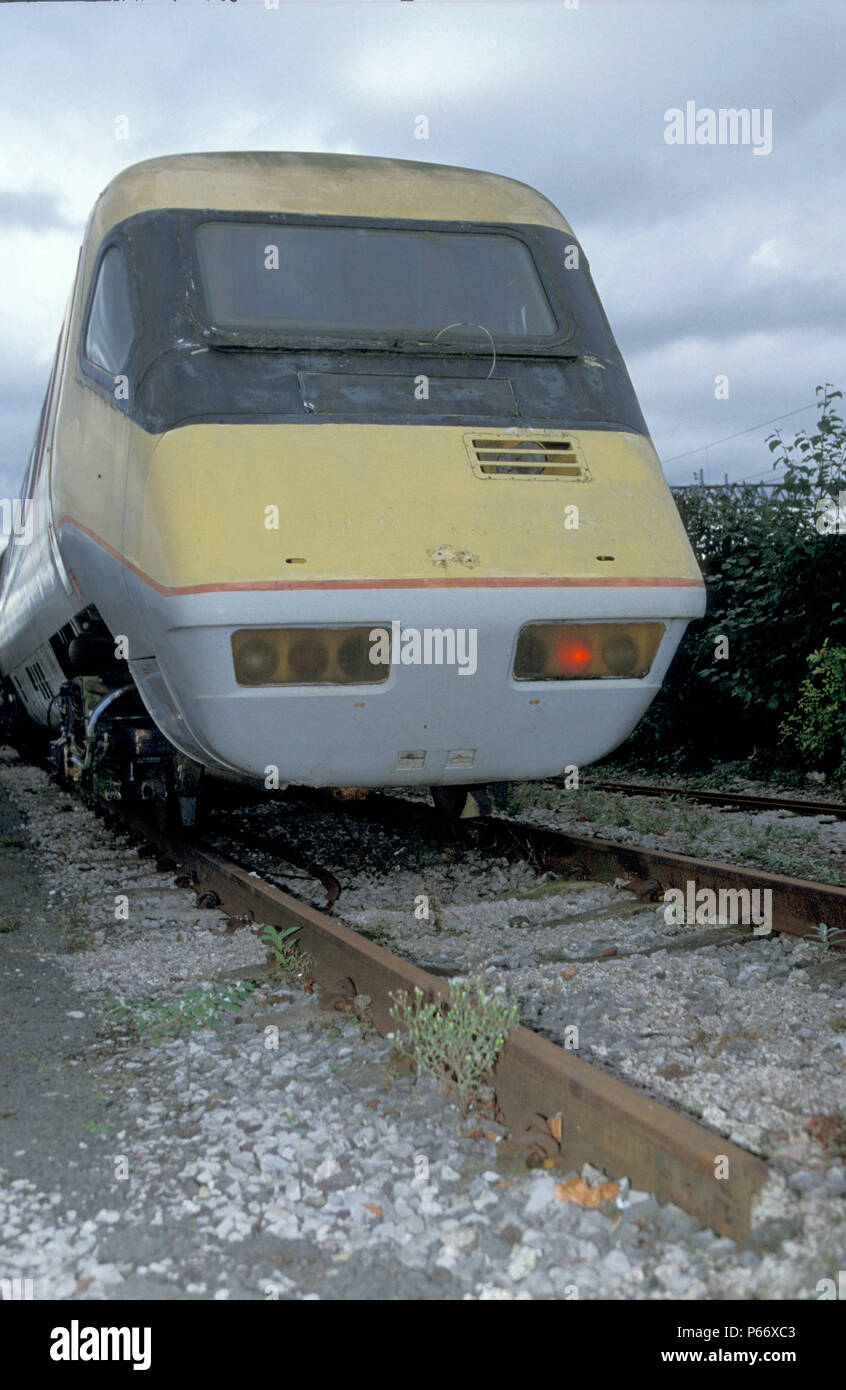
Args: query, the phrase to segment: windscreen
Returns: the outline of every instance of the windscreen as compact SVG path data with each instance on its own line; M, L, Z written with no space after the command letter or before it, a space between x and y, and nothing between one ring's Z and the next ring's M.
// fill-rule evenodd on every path
M219 222L202 223L195 232L203 290L210 319L216 328L286 334L303 330L326 335L432 337L453 324L479 324L494 337L534 340L555 336L557 326L527 245L507 233L458 232L323 225L283 225L259 222ZM449 335L468 333L478 337L478 330L457 328Z

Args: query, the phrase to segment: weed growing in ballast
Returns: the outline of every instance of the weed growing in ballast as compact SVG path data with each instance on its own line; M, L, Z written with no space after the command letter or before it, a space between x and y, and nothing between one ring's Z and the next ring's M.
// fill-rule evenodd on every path
M519 1022L519 1006L515 1003L509 1003L500 989L485 993L481 980L456 980L451 982L450 1001L424 1002L423 992L417 986L412 999L404 992L396 997L390 1013L399 1030L389 1035L397 1051L412 1060L420 1073L427 1074L453 1092L465 1113L471 1107L480 1086L488 1081L510 1030Z

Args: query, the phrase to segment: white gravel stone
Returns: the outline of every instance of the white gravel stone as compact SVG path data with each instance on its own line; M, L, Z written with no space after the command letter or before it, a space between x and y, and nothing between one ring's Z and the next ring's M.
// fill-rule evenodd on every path
M534 1271L539 1259L539 1252L529 1246L521 1245L511 1258L508 1265L508 1277L515 1282L525 1279Z

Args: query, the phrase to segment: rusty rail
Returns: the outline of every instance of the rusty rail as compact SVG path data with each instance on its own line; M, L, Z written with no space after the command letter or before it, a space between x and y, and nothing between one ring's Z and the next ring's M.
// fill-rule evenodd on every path
M586 784L586 789L660 798L677 797L706 804L751 811L771 811L786 810L796 815L817 816L828 815L840 818L846 817L846 804L842 803L744 793L719 792L707 789L677 788L655 785L603 780Z
M605 882L624 877L633 883L653 884L656 899L667 887L685 891L688 883L717 892L730 889L769 890L772 894L773 930L793 935L817 937L817 928L824 923L831 929L846 933L846 888L776 874L746 866L734 865L587 836L495 816L453 823L452 833L471 833L479 845L510 857L526 858L543 870L577 873ZM373 818L385 823L419 824L435 830L445 828L443 818L427 804L379 794L361 802L343 803L343 814ZM318 793L302 794L298 788L296 795L310 801L320 801ZM325 805L338 809L338 804L325 799Z
M531 857L545 869L571 870L582 865L588 877L607 881L623 876L632 881L656 881L655 897L660 889L675 888L685 892L688 883L717 892L728 889L769 890L772 894L772 929L797 936L816 936L816 930L822 922L832 929L846 930L846 888L788 877L745 866L727 864L590 837L494 818L480 823L480 837L503 852Z
M765 1161L521 1026L511 1032L495 1071L496 1098L515 1141L531 1153L562 1158L568 1168L590 1161L614 1178L627 1177L635 1187L653 1192L660 1201L677 1203L706 1225L742 1244L750 1232L751 1200L768 1175ZM390 1018L391 996L420 987L426 1000L449 999L448 985L224 858L202 845L178 841L134 815L115 815L118 824L143 841L139 853L154 845L160 854L190 873L199 897L212 893L233 917L268 925L299 927L302 947L314 959L317 984L331 996L370 995L368 1016L382 1034L395 1026Z

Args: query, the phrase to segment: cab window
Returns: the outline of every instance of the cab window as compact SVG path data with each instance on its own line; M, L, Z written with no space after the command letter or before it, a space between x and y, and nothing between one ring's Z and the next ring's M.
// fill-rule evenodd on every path
M556 332L556 323L528 247L518 238L504 233L314 225L288 225L219 221L200 224L196 233L202 282L210 317L218 329L346 335L440 336L446 328L477 340L480 324L492 335L529 342L548 339Z
M112 246L106 253L101 263L89 318L85 342L85 355L90 362L110 373L117 373L125 366L135 333L129 286L129 278L124 258L118 247Z

